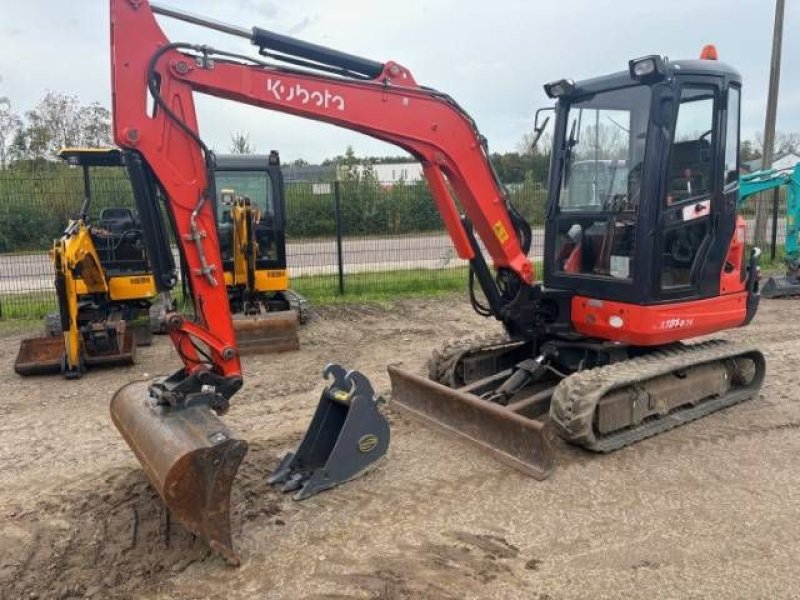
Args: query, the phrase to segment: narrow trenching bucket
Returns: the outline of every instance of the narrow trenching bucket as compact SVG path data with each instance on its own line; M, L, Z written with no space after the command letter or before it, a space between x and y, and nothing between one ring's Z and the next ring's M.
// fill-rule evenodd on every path
M238 565L240 561L232 546L230 523L230 492L239 466L247 451L247 442L236 437L206 405L195 405L180 409L156 404L149 394L149 382L134 382L123 387L114 394L110 407L112 420L143 467L148 477L166 505L172 517L189 530L203 539L231 565Z
M386 454L390 439L390 426L378 407L382 400L374 391L368 379L358 371L347 371L339 365L329 364L323 369L323 378L333 377L332 383L323 391L310 425L296 453L287 453L267 483L280 486L283 492L295 491L294 500L301 500L350 480L364 473Z
M298 332L299 320L297 312L293 310L286 311L272 312L252 316L242 315L237 315L233 322L239 351L241 355L275 353L300 350Z
M550 435L541 406L535 411L536 417L531 416L533 406L527 403L520 403L503 406L484 400L473 394L444 386L414 373L390 365L388 369L392 385L391 406L419 421L454 435L487 452L499 461L539 480L547 478L554 470L554 461L550 443ZM542 406L547 403L542 400L536 402Z

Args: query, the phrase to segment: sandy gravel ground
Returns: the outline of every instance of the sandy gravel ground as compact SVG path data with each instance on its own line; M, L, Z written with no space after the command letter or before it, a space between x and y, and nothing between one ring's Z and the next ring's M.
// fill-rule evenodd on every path
M0 361L6 375L0 401L0 598L527 598L800 598L800 411L797 370L800 365L800 300L764 302L755 323L726 337L756 342L765 350L770 365L761 397L605 457L559 446L556 473L545 483L528 479L467 446L389 412L394 436L387 460L364 478L299 504L266 486L265 476L300 439L323 386L319 371L327 360L365 371L379 390L388 393L387 362L419 369L433 347L444 340L497 327L473 314L461 297L399 303L392 308L350 307L325 309L302 332L302 352L245 359L246 385L225 421L249 440L251 449L239 473L233 495L235 544L244 559L240 569L230 568L169 519L135 460L109 420L108 403L114 390L125 382L148 377L179 366L167 339L141 351L136 367L92 372L76 383L54 378L19 378L11 369L22 332L6 326L0 334Z

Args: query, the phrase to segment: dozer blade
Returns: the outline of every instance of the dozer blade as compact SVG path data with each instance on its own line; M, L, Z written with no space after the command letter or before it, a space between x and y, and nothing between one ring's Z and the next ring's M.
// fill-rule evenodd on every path
M113 422L142 465L148 477L175 519L190 531L202 538L231 565L237 566L240 561L232 546L230 523L230 496L232 485L239 466L247 451L247 443L235 436L206 405L194 405L181 409L157 405L150 396L147 382L134 382L119 389L112 399L110 409Z
M56 374L62 372L65 352L65 344L63 335L23 339L15 361L14 369L18 374L26 376L35 375ZM133 330L125 330L122 348L116 352L92 353L88 348L83 357L84 364L89 367L127 365L134 364L136 353L136 339Z
M784 276L772 276L761 286L760 295L766 298L776 298L792 296L800 296L800 278L792 275Z
M334 380L323 392L311 423L296 453L288 453L268 480L271 485L281 484L284 492L297 491L294 500L301 500L350 480L364 473L386 454L390 439L390 429L387 421L378 408L381 398L376 395L368 379L358 371L347 371L339 365L329 364L323 370L323 377L333 376Z
M233 322L239 350L241 355L254 354L275 353L299 350L298 325L299 321L297 312L293 310L270 312L253 316L241 315L235 316Z
M549 440L549 432L544 420L526 417L514 411L515 405L503 406L483 400L474 394L450 388L413 373L390 365L388 369L392 386L391 404L402 412L427 424L455 435L488 452L499 461L539 480L547 478L555 467Z

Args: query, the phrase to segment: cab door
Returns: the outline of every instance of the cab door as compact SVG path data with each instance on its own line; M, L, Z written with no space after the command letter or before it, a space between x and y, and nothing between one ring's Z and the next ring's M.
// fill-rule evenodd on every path
M664 179L655 243L654 300L659 301L687 300L714 296L719 293L720 271L733 228L733 219L721 219L726 212L722 195L720 159L724 146L719 140L722 132L721 105L721 81L716 78L687 78L680 87L680 97ZM730 232L722 231L722 224L727 228L730 220Z

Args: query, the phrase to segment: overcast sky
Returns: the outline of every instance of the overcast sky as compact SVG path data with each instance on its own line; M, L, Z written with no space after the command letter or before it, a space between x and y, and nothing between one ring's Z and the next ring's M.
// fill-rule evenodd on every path
M656 53L675 59L696 57L705 43L716 43L722 59L739 69L744 79L743 130L748 138L763 128L773 24L774 0L427 0L327 0L162 0L162 3L248 28L254 25L381 61L394 60L409 68L419 83L447 92L472 114L493 151L512 151L531 127L534 110L549 103L542 91L542 83L563 77L579 79L625 69L630 58ZM0 0L0 96L8 96L20 113L34 105L47 89L77 94L82 102L98 101L110 107L108 29L108 2L104 0ZM399 150L356 133L298 118L208 98L197 99L201 134L217 151L228 151L232 131L246 131L259 151L279 149L285 161L301 157L314 162L343 152L349 143L360 154L398 154ZM800 0L787 0L781 89L777 129L800 132ZM173 41L192 41L253 53L246 41L160 18L162 26Z

